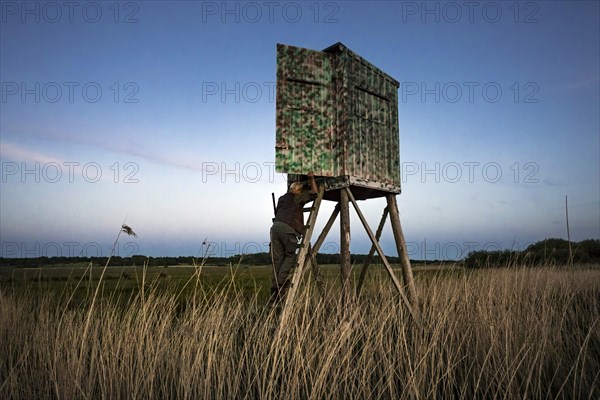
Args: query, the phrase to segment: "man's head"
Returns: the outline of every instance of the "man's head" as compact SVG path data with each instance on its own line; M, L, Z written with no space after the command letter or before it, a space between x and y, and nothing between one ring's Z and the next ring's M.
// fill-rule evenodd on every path
M294 194L298 194L302 193L303 189L304 188L302 183L298 182L295 182L291 184L289 188L289 192Z

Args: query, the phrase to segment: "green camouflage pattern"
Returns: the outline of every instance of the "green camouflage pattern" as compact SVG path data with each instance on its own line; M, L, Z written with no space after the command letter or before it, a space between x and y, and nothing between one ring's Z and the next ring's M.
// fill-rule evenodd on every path
M347 177L346 182L387 192L400 193L399 131L398 126L398 82L338 42L323 51L319 51L278 44L277 49L276 132L276 170L283 173L304 175L311 171L317 176L334 177Z
M333 113L332 68L332 58L330 54L312 50L282 45L277 46L278 55L276 101L276 166L278 172L297 173L306 173L312 170L315 175L332 176L334 171L333 130L334 117Z

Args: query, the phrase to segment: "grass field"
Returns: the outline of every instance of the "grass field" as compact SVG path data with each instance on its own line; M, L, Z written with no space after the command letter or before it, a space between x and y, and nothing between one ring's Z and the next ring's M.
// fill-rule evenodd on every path
M153 398L421 398L425 399L472 398L560 398L593 399L600 398L600 268L589 267L570 270L563 268L514 268L468 271L457 268L415 268L421 324L412 321L381 267L374 267L361 297L341 304L336 266L324 266L328 290L323 299L308 278L295 300L292 314L280 331L276 330L278 312L266 304L270 276L268 267L231 267L108 268L100 280L102 268L91 271L83 265L76 268L0 269L0 399Z

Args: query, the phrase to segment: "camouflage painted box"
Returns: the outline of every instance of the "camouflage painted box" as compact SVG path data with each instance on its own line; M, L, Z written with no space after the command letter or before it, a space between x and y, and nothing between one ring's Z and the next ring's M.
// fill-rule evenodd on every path
M311 170L317 176L323 177L329 190L350 185L356 197L363 199L383 196L389 193L400 193L399 131L398 126L398 82L339 42L321 51L277 44L276 130L276 170L300 179ZM335 194L329 193L326 197L335 201Z

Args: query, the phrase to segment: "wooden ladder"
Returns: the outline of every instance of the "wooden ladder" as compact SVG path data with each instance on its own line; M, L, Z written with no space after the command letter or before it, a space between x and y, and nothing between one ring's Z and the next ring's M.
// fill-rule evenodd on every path
M292 272L292 276L291 285L287 292L284 300L284 304L280 319L280 326L283 326L287 318L291 308L307 263L307 261L311 260L306 258L310 256L311 248L310 242L313 233L318 213L324 194L324 185L320 185L317 197L314 201L312 206L303 209L304 212L310 212L305 228L305 232L299 246L300 249Z

